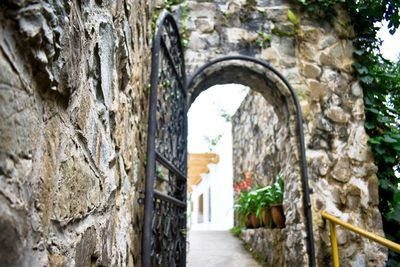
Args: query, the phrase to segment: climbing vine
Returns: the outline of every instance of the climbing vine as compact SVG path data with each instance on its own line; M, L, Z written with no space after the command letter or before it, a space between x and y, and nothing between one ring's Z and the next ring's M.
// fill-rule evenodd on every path
M370 137L369 142L374 152L375 158L375 163L378 167L380 198L379 208L383 216L384 231L388 238L400 244L400 161L400 61L394 63L383 58L379 50L380 40L377 36L378 27L373 24L377 22L388 21L388 27L392 35L400 26L400 2L387 0L361 0L357 1L329 0L298 0L303 8L311 13L318 19L332 19L335 15L335 5L342 3L351 15L357 36L354 43L356 47L355 56L356 62L353 66L359 78L364 91L364 98L366 118L365 127ZM396 262L400 262L400 257L394 253L390 253L387 266L397 266Z

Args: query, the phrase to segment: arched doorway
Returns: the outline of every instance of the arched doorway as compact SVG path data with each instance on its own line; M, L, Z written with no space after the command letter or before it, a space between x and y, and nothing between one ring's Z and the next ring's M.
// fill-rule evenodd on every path
M287 127L286 141L292 142L293 146L281 153L280 158L287 158L286 165L298 162L299 171L298 175L289 175L290 179L286 181L287 185L298 183L301 178L302 194L295 189L291 189L292 192L285 197L286 205L286 213L296 213L293 211L299 207L294 203L288 203L297 199L302 195L303 200L304 218L299 214L294 221L299 220L303 223L307 233L307 239L306 244L309 261L309 266L315 266L315 257L310 198L309 193L307 163L306 159L302 117L300 105L296 93L284 76L280 74L277 70L266 62L251 57L235 55L218 58L200 67L191 77L188 82L188 90L190 94L188 97L188 108L192 104L200 93L216 84L239 83L245 85L256 91L260 92L268 102L274 109L279 119L279 123ZM298 227L289 228L288 231L295 232Z

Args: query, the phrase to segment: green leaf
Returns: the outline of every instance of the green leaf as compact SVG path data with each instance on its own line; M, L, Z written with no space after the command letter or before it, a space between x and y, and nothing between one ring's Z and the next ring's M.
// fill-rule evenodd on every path
M371 99L367 96L365 96L364 99L366 105L372 105Z
M395 206L393 210L389 213L387 215L388 219L393 220L400 223L400 206Z
M295 25L299 24L298 23L298 19L296 15L289 9L287 13L287 16L291 23Z
M399 206L400 204L400 192L398 192L394 194L394 200Z
M392 147L398 152L400 152L400 144L396 144Z
M399 141L393 138L388 135L385 134L383 140L384 142L389 143L396 143Z
M374 79L372 76L368 75L366 76L362 76L360 80L366 84L368 85L372 84L372 83Z
M386 151L385 147L381 144L379 144L375 146L375 149L377 153L381 155L385 153Z
M390 163L395 163L396 161L396 157L391 155L386 155L388 154L384 155L383 156L383 157L385 161L385 162Z
M369 143L374 144L380 144L381 143L381 139L383 138L380 137L374 137L376 138L371 138L369 139Z
M379 114L379 110L375 108L364 108L367 110L373 113L378 114Z
M362 75L370 73L369 72L369 71L367 67L360 65L360 67L356 68L357 72Z
M361 49L356 49L354 52L354 54L361 56L362 55L365 53L365 50Z
M371 130L375 128L376 126L377 125L373 122L369 121L365 123L365 128L369 130Z
M387 181L388 180L382 179L380 180L379 181L380 187L383 189L388 189L389 187L389 185Z

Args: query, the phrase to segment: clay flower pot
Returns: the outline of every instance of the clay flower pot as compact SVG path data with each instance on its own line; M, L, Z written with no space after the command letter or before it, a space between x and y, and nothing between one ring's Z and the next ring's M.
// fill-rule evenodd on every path
M245 227L248 228L252 228L252 222L251 224L250 214L248 214L245 219Z
M254 213L250 213L248 216L249 222L250 220L251 228L258 228L260 223L258 217L257 219L256 213L252 212Z
M262 222L264 226L268 228L272 228L272 224L273 220L272 219L271 208L269 207L265 208L262 208Z
M271 206L272 219L273 221L277 226L277 227L281 228L285 227L285 216L284 216L282 204L276 204Z

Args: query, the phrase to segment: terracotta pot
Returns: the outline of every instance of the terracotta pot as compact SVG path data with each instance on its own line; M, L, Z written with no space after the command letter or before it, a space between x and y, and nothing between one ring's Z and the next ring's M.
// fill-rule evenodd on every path
M252 228L252 222L251 224L250 214L248 214L245 219L245 227L248 228Z
M256 217L256 213L251 213L248 215L251 223L251 227L254 228L258 228L260 223L258 218Z
M271 208L269 207L267 208L262 208L262 222L264 226L268 228L272 228L272 219Z
M282 204L275 204L277 205L272 205L271 208L272 218L273 222L277 225L277 227L281 228L285 227L285 218L284 216Z

